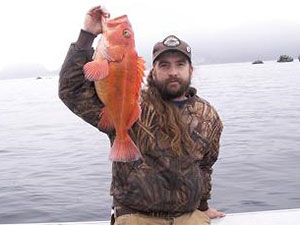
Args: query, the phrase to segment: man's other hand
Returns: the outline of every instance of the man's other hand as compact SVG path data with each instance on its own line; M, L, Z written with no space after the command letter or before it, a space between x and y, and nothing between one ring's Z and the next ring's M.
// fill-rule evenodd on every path
M210 219L220 218L225 216L227 215L223 212L218 211L212 208L207 209L209 210L203 211L207 216L209 216Z

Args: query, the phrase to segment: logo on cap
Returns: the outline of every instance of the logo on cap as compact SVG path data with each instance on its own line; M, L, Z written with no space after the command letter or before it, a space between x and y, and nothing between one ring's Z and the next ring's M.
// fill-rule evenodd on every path
M188 53L191 53L191 48L188 46L187 45L186 50Z
M168 38L164 40L163 44L168 47L175 47L180 45L180 40L178 39L174 36L172 36L168 37Z

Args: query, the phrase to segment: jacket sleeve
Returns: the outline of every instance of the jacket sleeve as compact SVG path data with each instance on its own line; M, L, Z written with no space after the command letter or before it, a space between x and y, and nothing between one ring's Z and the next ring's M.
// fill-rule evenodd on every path
M104 105L98 98L94 87L94 83L85 79L83 72L83 68L84 64L92 60L92 56L94 51L91 46L95 36L87 32L82 30L76 43L71 44L64 62L61 69L59 76L59 97L68 108L74 113L85 121L98 128L99 114Z
M212 108L213 112L213 118L211 122L211 131L209 137L209 146L208 150L201 161L200 166L202 175L204 179L204 192L200 204L198 208L199 210L204 211L208 209L208 205L207 201L211 196L210 192L212 187L211 182L211 176L213 171L212 167L213 165L216 161L218 157L219 152L220 140L221 133L223 129L223 126L221 120L216 111Z

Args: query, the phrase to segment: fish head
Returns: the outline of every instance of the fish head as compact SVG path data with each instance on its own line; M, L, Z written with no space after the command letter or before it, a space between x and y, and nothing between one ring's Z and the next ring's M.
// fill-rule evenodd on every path
M134 33L130 23L128 19L127 15L124 15L113 19L107 20L104 25L104 35L107 42L108 46L117 46L122 47L125 51L130 48L135 48Z

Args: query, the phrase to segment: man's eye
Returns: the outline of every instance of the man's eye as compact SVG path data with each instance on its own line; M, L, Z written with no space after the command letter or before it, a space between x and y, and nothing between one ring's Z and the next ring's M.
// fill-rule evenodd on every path
M160 64L160 67L167 67L167 64L163 63L164 64Z

